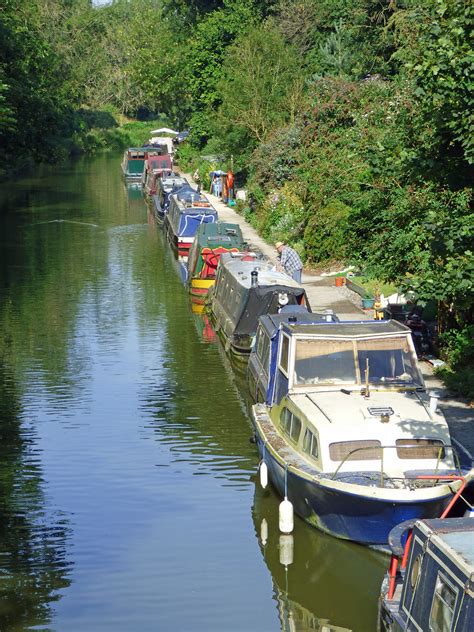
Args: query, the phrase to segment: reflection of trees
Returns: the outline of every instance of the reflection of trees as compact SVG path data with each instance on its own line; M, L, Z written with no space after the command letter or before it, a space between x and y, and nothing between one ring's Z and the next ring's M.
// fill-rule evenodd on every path
M285 569L278 526L278 508L279 500L269 487L263 492L258 481L256 485L253 515L256 533L264 559L272 576L282 629L290 631L307 632L320 629L326 623L346 629L362 632L370 632L376 630L377 605L381 582L388 563L388 558L367 548L327 536L296 518L292 549L293 561ZM261 539L261 527L263 518L268 522L268 537L265 546Z
M198 466L199 473L207 471L235 480L247 480L256 463L256 450L249 442L251 431L230 375L225 371L217 346L208 344L198 333L193 323L189 294L181 282L174 265L174 256L164 234L157 228L156 252L137 252L134 269L142 272L148 265L153 275L150 280L152 285L145 293L147 304L144 314L149 320L141 325L149 330L159 321L156 334L162 341L160 357L156 359L156 365L162 367L152 382L144 383L142 405L153 418L155 430L161 443L167 443L178 461L185 452L186 460Z
M1 363L0 368L0 581L0 627L2 631L22 629L34 625L46 625L51 617L50 603L58 598L58 591L69 584L67 577L68 563L64 557L68 530L67 521L61 517L53 518L46 513L41 488L42 483L40 470L32 448L35 436L21 428L21 412L13 374Z

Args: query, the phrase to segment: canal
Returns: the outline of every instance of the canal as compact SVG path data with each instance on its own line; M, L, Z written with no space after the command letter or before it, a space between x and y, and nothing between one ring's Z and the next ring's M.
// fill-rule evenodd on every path
M0 186L0 630L109 631L263 632L325 630L375 631L377 599L387 559L364 548L327 537L296 519L294 535L281 540L278 530L278 499L270 489L261 490L256 474L258 458L239 385L221 349L200 315L193 314L171 251L160 229L151 221L139 193L127 190L120 177L119 156L105 156L45 170Z

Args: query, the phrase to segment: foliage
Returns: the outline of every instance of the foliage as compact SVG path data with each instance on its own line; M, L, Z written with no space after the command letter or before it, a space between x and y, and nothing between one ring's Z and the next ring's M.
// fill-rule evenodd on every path
M474 325L468 325L459 330L455 329L445 333L442 337L441 341L443 344L443 358L447 361L447 366L442 368L437 371L437 375L443 378L449 388L455 393L467 396L472 400L474 397L474 374L472 370L474 363Z

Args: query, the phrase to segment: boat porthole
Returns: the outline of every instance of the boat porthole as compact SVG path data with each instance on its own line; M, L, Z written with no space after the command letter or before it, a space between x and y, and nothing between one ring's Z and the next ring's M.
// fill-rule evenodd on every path
M411 575L410 580L411 578L411 584L412 588L414 588L417 582L420 571L421 565L421 555L418 555L414 561L412 566Z

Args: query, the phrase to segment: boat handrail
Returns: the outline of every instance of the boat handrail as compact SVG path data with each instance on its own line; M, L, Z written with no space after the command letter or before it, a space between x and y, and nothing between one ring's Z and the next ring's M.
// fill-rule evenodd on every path
M402 445L368 446L355 448L347 453L343 460L339 464L331 478L335 480L339 472L343 466L350 458L354 454L361 451L374 450L380 451L380 487L384 487L384 473L383 469L384 461L384 450L389 449L410 449L414 448L423 449L423 447L432 448L436 446L424 446L414 443L415 444ZM458 472L461 476L461 470L459 458L456 450L453 445L444 444L439 446L437 461L434 478L441 479L450 477L444 476L442 472L438 470L443 451L448 449L452 451L453 461ZM406 477L389 477L391 480L395 478L406 481L413 481L419 479L420 476Z

